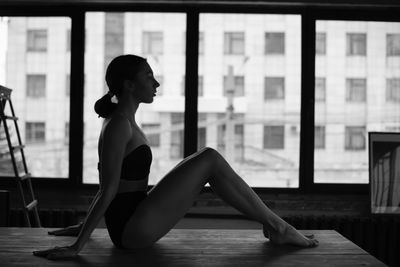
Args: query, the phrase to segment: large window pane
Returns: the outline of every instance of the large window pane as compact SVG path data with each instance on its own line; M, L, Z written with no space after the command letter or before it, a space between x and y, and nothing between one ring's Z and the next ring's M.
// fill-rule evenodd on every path
M153 104L141 104L136 115L137 122L147 136L153 155L153 160L150 173L149 184L155 184L168 171L183 158L183 123L184 97L181 92L181 85L185 72L184 40L182 36L186 33L186 19L184 14L174 13L137 13L133 12L117 13L90 12L86 14L86 27L87 39L85 58L85 103L84 118L85 122L84 143L84 166L83 179L84 183L98 183L97 161L98 163L97 143L101 127L102 121L93 110L94 102L108 91L104 78L106 67L113 58L122 54L135 54L147 58L156 78L161 85Z
M200 31L203 35L201 41L204 47L199 58L199 75L202 81L202 95L199 99L199 110L200 144L217 149L243 178L253 187L298 187L300 115L300 76L301 42L300 37L301 23L300 16L292 15L228 14L200 14Z
M397 36L400 36L400 23L356 21L316 21L316 33L322 32L326 33L326 55L316 57L315 77L316 76L315 131L314 179L315 183L368 183L368 131L396 132L400 131L400 62ZM317 101L322 98L321 87L325 87L325 101ZM320 41L317 34L317 46ZM320 77L325 77L323 82Z
M68 177L69 161L69 135L65 135L66 131L65 125L69 125L69 99L65 93L65 85L70 72L70 55L65 53L69 45L66 33L71 27L71 18L57 17L0 17L0 84L13 90L11 96L15 113L18 118L18 124L22 141L26 146L24 152L30 173L35 177ZM14 176L9 154L4 154L8 149L4 134L3 125L1 125L0 152L0 176ZM18 142L14 127L9 123L9 127L12 132L11 136L14 144ZM21 159L16 152L19 163ZM6 109L6 113L10 114L10 110Z

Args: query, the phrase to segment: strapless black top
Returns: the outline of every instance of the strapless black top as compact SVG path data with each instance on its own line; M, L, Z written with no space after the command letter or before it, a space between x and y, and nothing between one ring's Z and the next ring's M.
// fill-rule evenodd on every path
M150 168L152 161L152 153L150 147L146 144L142 144L129 153L123 160L121 171L121 175L120 178L126 180L139 180L146 179L150 172Z

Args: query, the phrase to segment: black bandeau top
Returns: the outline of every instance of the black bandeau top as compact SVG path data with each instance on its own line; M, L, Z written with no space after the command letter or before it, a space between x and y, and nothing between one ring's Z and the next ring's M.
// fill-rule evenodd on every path
M121 171L121 175L120 178L126 180L140 180L148 178L150 172L150 168L152 161L152 153L150 147L146 144L142 144L137 147L126 156L123 160Z

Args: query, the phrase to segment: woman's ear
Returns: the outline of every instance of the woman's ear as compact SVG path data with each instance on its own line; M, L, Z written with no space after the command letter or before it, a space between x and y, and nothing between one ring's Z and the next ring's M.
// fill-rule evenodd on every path
M126 89L133 90L135 88L135 84L134 81L130 80L124 80L123 85L124 88Z

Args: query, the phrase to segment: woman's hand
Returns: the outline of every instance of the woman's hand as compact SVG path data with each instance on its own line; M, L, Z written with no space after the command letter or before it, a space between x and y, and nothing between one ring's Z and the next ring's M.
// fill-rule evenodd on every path
M50 260L69 259L71 259L77 256L78 252L79 251L72 246L56 247L58 246L55 247L50 249L37 251L33 251L33 255L41 257L44 257Z
M83 224L83 222L80 222L79 224L71 226L66 227L66 228L50 231L48 233L49 235L62 236L78 236L82 228Z

